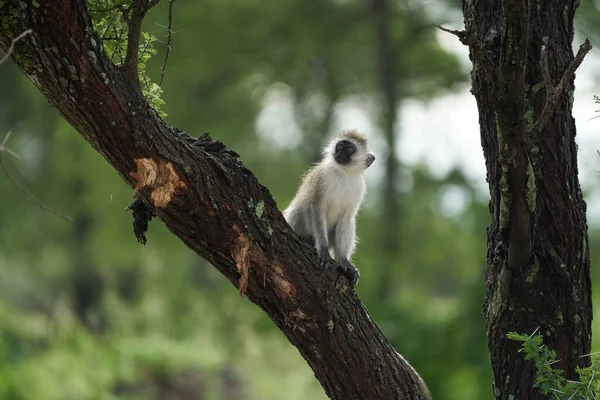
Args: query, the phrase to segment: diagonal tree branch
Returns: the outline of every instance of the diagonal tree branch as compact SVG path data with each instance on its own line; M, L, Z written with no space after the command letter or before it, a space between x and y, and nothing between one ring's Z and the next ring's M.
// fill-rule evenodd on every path
M141 92L131 90L132 73L116 68L106 55L99 38L93 31L85 0L55 0L48 2L5 0L0 7L0 20L10 19L11 23L0 26L0 46L6 50L17 33L32 28L34 40L16 43L12 59L61 114L114 168L145 204L151 205L157 217L190 248L210 262L254 303L263 309L307 361L329 397L333 399L427 399L431 397L423 381L410 365L392 347L348 283L333 272L323 273L316 271L316 252L292 232L267 189L237 159L236 154L206 136L198 140L168 125L149 107ZM69 59L69 68L54 68Z
M8 59L12 52L14 48L15 43L17 42L26 36L32 33L31 29L29 29L24 31L11 40L10 46L9 46L4 55L0 60L0 64L2 64Z
M542 45L540 56L540 66L546 90L546 99L545 104L539 117L531 128L532 133L538 133L542 131L552 116L558 104L559 99L569 81L574 78L575 72L580 66L588 52L591 50L592 46L587 38L580 47L575 57L563 74L559 82L555 85L553 84L549 73L548 58L548 52L547 45Z

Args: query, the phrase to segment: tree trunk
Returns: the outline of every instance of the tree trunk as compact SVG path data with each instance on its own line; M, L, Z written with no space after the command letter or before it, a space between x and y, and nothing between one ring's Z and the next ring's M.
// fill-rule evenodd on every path
M388 255L394 255L399 254L400 239L399 235L400 231L398 225L400 218L400 195L397 189L400 172L400 166L396 154L397 141L395 128L397 123L397 113L398 101L396 72L396 51L393 47L391 32L391 20L393 13L387 0L371 0L370 5L374 31L374 41L377 79L381 98L382 113L380 119L385 139L389 152L385 164L384 186L382 196L382 227L381 242L384 253ZM389 278L384 281L384 287L389 285Z
M398 114L397 109L399 104L396 54L397 50L394 46L391 32L393 26L392 22L394 13L393 7L388 0L372 0L369 2L374 34L374 52L376 79L378 85L381 108L380 123L388 152L385 162L383 184L381 196L381 221L380 240L382 252L387 263L393 264L397 262L401 250L401 193L397 190L401 174L401 164L396 154L397 141L396 126L398 122ZM377 298L382 301L388 301L392 297L395 286L390 269L382 269L379 274Z
M577 166L576 128L572 117L573 73L568 70L574 59L572 48L574 15L578 0L515 0L463 1L466 31L457 35L469 46L473 68L473 92L478 103L482 145L485 155L490 195L491 224L488 229L487 292L483 307L493 374L495 399L544 399L534 387L535 365L517 353L519 343L508 340L505 336L511 331L530 334L539 328L546 346L556 351L558 362L552 366L563 370L567 379L578 379L574 368L588 365L591 340L591 324L592 314L589 252L587 238L586 207L579 184ZM546 43L550 64L544 63L542 47ZM544 65L548 65L549 76L545 76Z
M117 68L108 60L98 36L94 33L84 0L23 1L7 0L0 3L0 45L6 50L15 36L29 28L34 32L17 43L11 56L14 61L59 112L114 168L166 225L176 235L198 254L209 261L253 302L263 309L305 358L331 399L429 399L430 395L423 381L407 362L391 346L347 282L333 272L323 273L316 271L316 252L293 234L269 193L223 144L205 136L198 140L164 123L148 105L130 71ZM136 5L149 3L136 1Z

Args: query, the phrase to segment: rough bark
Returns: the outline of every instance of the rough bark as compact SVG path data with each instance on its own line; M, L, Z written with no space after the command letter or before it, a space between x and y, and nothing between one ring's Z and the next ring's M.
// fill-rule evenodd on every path
M126 69L118 69L109 61L97 36L93 31L84 0L23 1L7 0L0 3L0 45L7 50L12 38L30 27L34 33L18 42L11 56L14 61L65 119L105 158L175 235L201 256L209 261L253 302L263 309L305 358L331 399L429 399L430 395L423 381L407 362L391 346L347 282L334 272L322 273L315 271L316 253L293 234L267 189L221 144L205 138L198 140L168 125L150 108Z
M589 252L587 238L586 207L579 184L577 166L576 128L572 116L573 74L568 72L574 59L572 48L573 19L578 0L486 0L463 0L466 31L462 38L470 47L473 64L473 93L478 103L482 145L486 161L492 221L488 229L487 288L484 309L496 399L540 399L544 398L533 386L536 366L517 352L519 344L505 338L508 332L533 333L538 327L546 345L557 352L558 363L554 367L564 369L567 379L578 379L574 368L589 364L589 357L581 357L590 353L592 312ZM544 63L540 61L543 45L547 45L550 62L546 80Z

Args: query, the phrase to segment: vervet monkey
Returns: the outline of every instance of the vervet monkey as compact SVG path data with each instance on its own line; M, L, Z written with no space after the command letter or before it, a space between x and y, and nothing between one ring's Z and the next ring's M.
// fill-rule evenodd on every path
M324 150L322 160L306 172L294 198L283 214L287 222L300 237L313 243L319 255L319 267L327 270L332 260L329 250L331 249L336 260L347 275L352 286L356 285L360 277L360 273L350 260L356 246L355 227L356 216L364 197L366 188L365 181L366 169L375 161L375 156L370 153L366 137L353 130L343 132L332 139Z

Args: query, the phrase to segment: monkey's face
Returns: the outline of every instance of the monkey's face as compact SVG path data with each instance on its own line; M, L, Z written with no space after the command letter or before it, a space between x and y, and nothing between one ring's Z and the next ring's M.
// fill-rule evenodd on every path
M356 167L361 170L367 169L375 160L375 156L366 149L364 145L355 143L353 140L343 139L337 142L334 148L334 158L337 163L345 166Z
M357 149L356 145L349 140L341 140L336 143L334 154L334 158L339 164L344 165L348 165L352 160L353 155L356 153Z

